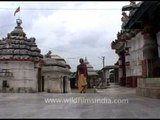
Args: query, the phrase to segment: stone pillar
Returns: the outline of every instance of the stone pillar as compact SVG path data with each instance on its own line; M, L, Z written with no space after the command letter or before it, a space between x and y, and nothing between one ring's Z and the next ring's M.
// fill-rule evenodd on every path
M119 65L122 71L122 76L120 78L120 85L125 86L126 84L126 73L125 60L125 54L124 50L123 50L120 55L120 64Z
M119 80L118 80L120 85L122 85L122 78L123 76L122 71L123 73L122 68L122 59L120 55L118 62L119 68L118 72L119 70Z
M115 68L117 69L114 69L114 73L115 83L118 84L119 84L118 78L119 76L118 72L119 68Z
M159 75L158 71L157 67L158 68L156 64L157 64L158 56L158 50L156 38L156 35L152 27L148 25L146 26L145 26L143 31L142 33L144 41L143 50L143 54L144 60L142 62L142 68L143 72L142 70L143 75L141 76L146 77L157 77Z
M158 56L160 59L160 31L159 32L158 31L156 35L157 39L158 49Z
M110 77L110 74L109 69L106 69L105 72L105 82L110 82L110 78L109 80Z

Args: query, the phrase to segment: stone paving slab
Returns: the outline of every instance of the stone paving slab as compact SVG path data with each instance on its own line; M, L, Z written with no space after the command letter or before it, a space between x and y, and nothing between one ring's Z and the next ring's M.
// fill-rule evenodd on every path
M0 93L0 118L160 118L160 100L151 98L136 96L135 91L136 90L132 88L114 87L112 88L97 90L97 93L88 93L84 94L76 93L61 94L45 93L34 93L30 94L26 93ZM119 104L103 102L99 103L91 102L87 103L83 101L82 103L82 100L95 100L99 99L102 100L107 99L113 100L118 99L127 99L128 103ZM45 101L47 98L52 99L57 99L62 100L66 99L71 100L76 99L76 100L80 99L81 101L81 102L70 101L65 103L64 102L56 103L46 103Z

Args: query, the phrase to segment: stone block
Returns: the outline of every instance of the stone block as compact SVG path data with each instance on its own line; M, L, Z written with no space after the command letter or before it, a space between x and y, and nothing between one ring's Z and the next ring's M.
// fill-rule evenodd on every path
M160 87L144 87L146 88L137 87L136 91L136 95L147 97L153 98L160 99Z
M145 87L145 79L143 78L138 78L137 81L137 87Z
M146 82L145 86L148 87L160 87L160 78L146 78L145 81Z

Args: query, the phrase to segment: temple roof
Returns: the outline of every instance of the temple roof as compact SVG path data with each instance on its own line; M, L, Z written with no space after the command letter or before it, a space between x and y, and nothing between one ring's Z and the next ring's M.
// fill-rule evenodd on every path
M118 69L120 67L117 65L109 65L107 66L106 66L103 68L101 68L105 70L108 69Z
M92 65L88 62L87 57L85 57L84 63L86 64L87 68L88 75L91 76L98 75L96 71L94 70Z
M66 64L66 62L63 58L58 55L51 55L51 59L52 58L58 61L64 63L62 64Z
M24 34L23 29L20 25L22 24L22 20L20 19L16 19L17 25L14 30L10 33L8 33L6 38L3 38L3 40L0 40L0 60L13 60L28 61L32 61L34 62L42 60L43 57L40 52L42 51L37 47L36 42L36 38L32 37L31 38L27 38L25 32Z
M158 7L159 7L159 3L160 3L159 1L143 1L140 5L139 7L128 21L124 27L126 29L139 29L141 26L141 22L147 19L153 22L153 24L156 23L154 24L158 24L153 20L155 16L156 18L155 12ZM159 13L158 11L157 13ZM159 24L159 21L158 22Z
M56 72L70 74L71 73L69 69L70 69L70 67L67 63L66 65L66 62L63 58L58 55L54 54L55 55L51 55L52 52L50 50L50 54L49 58L48 56L43 58L44 64L43 68L43 72L48 72L55 71Z
M93 69L93 67L88 61L86 57L85 58L84 62L87 66L87 68L89 68Z
M70 65L67 64L65 60L66 59L64 59L58 55L54 54L52 56L52 52L50 50L45 56L44 60L46 61L51 61L49 63L49 64L47 63L49 62L46 62L46 65L53 65L52 66L54 65L55 67L56 65L62 67L69 69L70 69ZM55 63L55 61L56 61L56 62Z

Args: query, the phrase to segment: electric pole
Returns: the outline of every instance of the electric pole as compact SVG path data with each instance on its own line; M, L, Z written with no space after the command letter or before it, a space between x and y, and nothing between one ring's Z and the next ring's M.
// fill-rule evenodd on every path
M103 62L103 69L105 65L105 56L102 56L103 60L102 58Z
M105 65L105 56L101 56L103 57L97 57L101 59L103 64L103 69Z

